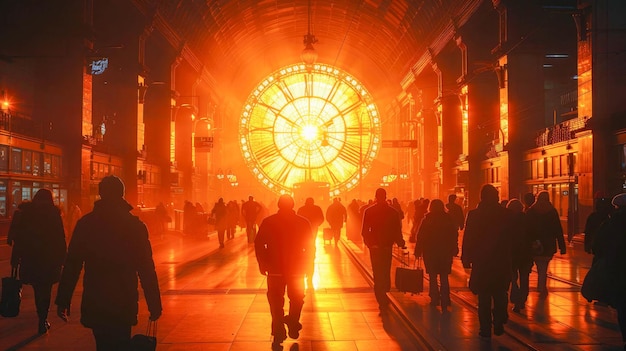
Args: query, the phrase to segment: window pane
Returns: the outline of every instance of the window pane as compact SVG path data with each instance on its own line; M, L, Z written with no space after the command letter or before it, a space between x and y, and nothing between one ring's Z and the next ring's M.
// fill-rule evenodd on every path
M1 144L0 149L0 171L8 171L9 169L9 159L8 155L9 151L9 147Z
M18 148L12 148L11 151L11 171L17 173L21 173L22 171L22 166L21 168L22 162L22 150Z

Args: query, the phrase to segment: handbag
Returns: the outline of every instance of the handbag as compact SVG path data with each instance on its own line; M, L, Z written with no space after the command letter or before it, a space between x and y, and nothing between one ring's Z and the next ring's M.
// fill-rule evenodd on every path
M131 338L130 345L130 350L137 351L156 351L157 339L156 337L157 333L157 321L149 320L148 326L147 326L145 334L136 334Z
M599 258L594 261L584 279L581 289L582 296L589 302L596 300L611 305L613 301L613 296L611 287L614 283L614 282L609 273L609 266L605 258Z
M22 293L22 282L18 278L18 266L12 266L11 276L2 278L2 294L0 298L0 314L4 317L14 317L18 316L20 308Z
M395 275L395 285L398 290L402 292L409 292L412 294L423 292L423 286L424 272L421 266L421 259L417 257L413 263L413 268L411 268L409 263L410 259L410 255L407 251L403 252L401 257L402 265L396 268ZM405 256L407 259L405 262Z

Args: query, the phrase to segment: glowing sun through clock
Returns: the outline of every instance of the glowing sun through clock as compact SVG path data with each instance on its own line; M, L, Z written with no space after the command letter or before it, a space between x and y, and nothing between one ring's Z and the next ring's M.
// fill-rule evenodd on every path
M249 96L244 107L239 124L240 147L247 166L256 178L260 182L276 193L292 193L294 184L308 181L327 182L332 196L354 188L368 172L379 151L381 142L380 117L370 95L360 82L348 74L332 66L321 64L308 65L296 64L276 71L263 80Z

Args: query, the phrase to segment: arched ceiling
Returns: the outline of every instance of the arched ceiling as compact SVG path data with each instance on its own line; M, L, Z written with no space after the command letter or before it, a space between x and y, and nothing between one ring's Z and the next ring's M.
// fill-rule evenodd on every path
M363 83L379 102L395 97L401 90L400 83L419 59L429 52L440 41L450 40L442 37L442 33L458 27L478 6L481 0L330 0L326 1L308 0L185 0L169 1L143 0L155 5L159 14L164 17L201 61L205 68L213 77L222 94L232 94L238 100L243 100L266 75L283 66L301 61L300 54L304 47L303 38L307 32L310 3L311 33L319 40L314 46L319 55L317 62L332 64L352 74Z

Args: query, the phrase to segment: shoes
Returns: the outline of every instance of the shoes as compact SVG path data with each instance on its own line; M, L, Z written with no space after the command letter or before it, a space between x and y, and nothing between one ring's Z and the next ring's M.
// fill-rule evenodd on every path
M220 243L219 248L224 248L225 247L224 243Z
M546 298L548 294L548 291L546 290L542 290L541 292L540 290L539 297L542 298Z
M500 336L500 335L504 334L504 326L502 325L494 325L494 333L496 336Z
M486 339L491 338L491 334L490 332L486 332L480 331L478 334L480 338Z
M285 337L274 337L274 339L272 342L271 347L273 351L278 350L283 350L282 342L287 338Z
M524 309L524 305L521 305L517 304L513 307L512 311L515 313L519 313L517 314L521 313L521 310Z
M288 336L293 339L298 339L299 337L299 332L302 328L302 324L297 321L293 321L290 317L289 315L288 315L284 317L285 324L287 325L288 331Z
M40 320L38 326L38 333L41 334L46 334L50 328L50 323L46 320Z

